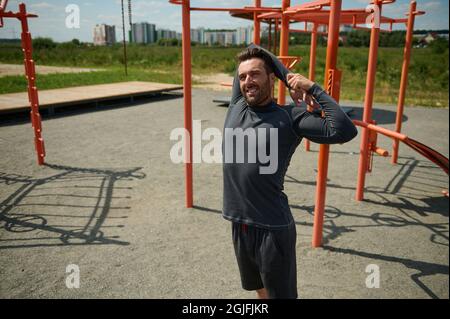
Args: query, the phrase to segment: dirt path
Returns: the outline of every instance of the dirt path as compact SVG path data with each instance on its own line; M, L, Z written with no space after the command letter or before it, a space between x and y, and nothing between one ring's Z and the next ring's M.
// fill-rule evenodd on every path
M202 75L193 75L193 80L197 82L197 84L192 85L196 88L209 89L216 91L230 91L230 87L228 85L232 84L233 77L227 74L223 73L216 73L218 74ZM222 85L226 83L227 85Z
M36 65L36 70L37 74L43 74L66 73L77 73L88 72L101 71L101 69L81 68L70 67L66 67L46 66ZM16 75L24 75L24 66L17 64L0 64L0 77Z

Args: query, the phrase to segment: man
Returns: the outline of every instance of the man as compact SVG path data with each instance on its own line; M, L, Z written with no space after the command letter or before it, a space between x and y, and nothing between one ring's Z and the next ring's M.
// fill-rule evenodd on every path
M293 74L271 53L253 44L238 55L239 67L233 83L232 96L224 127L223 155L224 195L223 217L232 222L232 238L241 278L242 286L245 290L256 290L258 298L297 298L296 243L296 230L294 220L288 204L288 198L283 192L284 179L291 157L303 138L323 144L345 143L353 139L357 134L356 128L337 103L316 84L299 74ZM272 99L275 77L283 81L290 89L291 96L296 103L305 95L322 107L324 118L297 106L279 106ZM274 169L263 172L262 168L267 168L267 160L256 159L255 153L267 155L269 149L269 159L277 164ZM236 132L244 133L244 137L239 139ZM235 160L242 157L242 152L247 161ZM236 143L246 139L247 143Z

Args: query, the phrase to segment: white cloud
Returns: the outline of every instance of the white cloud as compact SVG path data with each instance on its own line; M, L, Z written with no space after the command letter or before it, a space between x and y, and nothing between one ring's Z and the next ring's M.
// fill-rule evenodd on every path
M133 2L132 7L133 9L138 11L145 10L152 10L156 8L161 8L166 6L170 6L169 2L157 1L139 1L134 3Z
M54 8L57 6L47 3L48 2L44 2L40 3L32 4L29 6L32 8Z
M436 1L431 1L433 2L428 2L420 5L420 7L423 7L425 9L440 9L442 7L441 3L440 3Z

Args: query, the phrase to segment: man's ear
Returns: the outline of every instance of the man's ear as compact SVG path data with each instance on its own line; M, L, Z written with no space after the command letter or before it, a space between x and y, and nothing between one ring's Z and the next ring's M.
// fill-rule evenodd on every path
M274 85L275 81L275 75L273 72L269 74L270 84L272 86Z

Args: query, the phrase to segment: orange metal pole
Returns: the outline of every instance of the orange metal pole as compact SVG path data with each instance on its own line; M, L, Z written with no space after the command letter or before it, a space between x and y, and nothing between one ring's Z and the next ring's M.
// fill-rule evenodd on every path
M318 168L314 217L314 222L312 244L313 247L320 247L322 244L324 213L325 208L326 190L326 185L328 169L329 151L329 145L321 144L319 152ZM329 20L329 27L327 49L327 53L325 73L325 87L328 87L329 70L333 70L336 69L337 63L337 57L339 41L340 17L342 4L342 0L332 0L331 4Z
M271 47L272 35L272 19L269 19L269 23L268 36L268 51L271 51Z
M317 32L318 28L317 22L313 24L313 29L311 35L310 57L309 72L309 78L311 81L315 81L316 58L317 46L317 40L318 36Z
M372 119L372 110L376 75L379 37L380 31L379 26L375 22L378 19L374 18L374 22L372 24L370 45L368 67L366 83L365 99L363 117L363 122L367 123L371 123ZM356 193L356 200L359 201L363 200L364 196L364 191L365 179L368 166L369 138L369 130L366 128L362 128L360 148L360 154L358 172L358 177ZM382 0L375 0L373 5L378 7L377 12L381 15Z
M274 54L276 55L277 48L278 36L278 19L275 19L274 37L273 50Z
M22 32L21 36L22 38L22 48L24 55L24 62L28 87L28 94L31 107L31 113L30 111L31 120L35 135L34 143L39 165L44 165L45 149L44 141L42 137L42 128L41 117L39 111L39 103L38 92L36 84L35 64L32 55L32 41L28 26L26 7L22 2L19 6L21 16L19 18L21 22Z
M316 56L317 42L317 38L318 34L317 33L318 27L317 23L314 23L311 35L310 55L309 70L309 78L311 81L315 81ZM310 141L307 139L305 139L305 151L310 151ZM312 108L309 106L307 106L308 111L312 111Z
M282 19L281 24L280 43L280 47L279 56L288 56L289 34L289 16L284 13L290 6L290 0L282 0ZM278 91L278 105L284 105L286 101L285 92L285 86L283 82L279 80Z
M184 0L182 3L182 22L183 26L182 33L182 44L183 66L183 83L184 105L184 123L186 131L189 133L185 146L186 151L185 156L185 184L186 208L193 208L193 173L192 136L192 97L191 74L191 49L190 26L190 0Z
M261 25L260 21L257 16L258 16L258 13L256 12L253 13L254 25L253 40L254 44L260 45L260 36L261 32L260 25ZM254 0L254 6L257 8L261 7L261 0Z
M395 131L399 133L401 132L402 125L402 121L404 110L404 104L406 95L406 91L408 82L408 71L410 63L411 55L412 42L414 26L415 18L415 13L417 4L416 1L411 1L407 26L407 32L406 37L402 70L400 87L397 110L396 119L396 126ZM397 164L399 148L399 141L394 139L393 144L393 151L391 160L392 164Z

